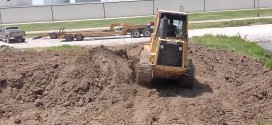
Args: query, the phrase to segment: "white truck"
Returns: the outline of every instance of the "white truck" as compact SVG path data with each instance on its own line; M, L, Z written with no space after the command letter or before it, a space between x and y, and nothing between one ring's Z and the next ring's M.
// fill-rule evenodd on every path
M15 40L19 42L25 42L25 31L23 31L17 27L15 26L10 26L8 27L4 27L0 29L0 41L4 40L8 43L10 43L11 40Z

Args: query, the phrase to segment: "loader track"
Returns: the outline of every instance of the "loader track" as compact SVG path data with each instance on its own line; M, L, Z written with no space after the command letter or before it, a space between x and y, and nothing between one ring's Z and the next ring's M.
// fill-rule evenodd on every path
M193 63L191 59L189 59L189 68L190 68L186 73L182 75L180 81L180 85L181 87L192 88L194 83L195 75L195 69Z
M238 124L239 120L238 116L238 112L234 109L233 110L233 106L230 104L226 102L222 103L223 105L223 110L225 115L225 119L227 124L232 124L230 125L234 124Z
M141 56L139 65L138 70L139 68L138 75L138 84L145 86L148 86L151 80L152 70L152 65L149 64L149 52L145 50L144 49L141 53Z

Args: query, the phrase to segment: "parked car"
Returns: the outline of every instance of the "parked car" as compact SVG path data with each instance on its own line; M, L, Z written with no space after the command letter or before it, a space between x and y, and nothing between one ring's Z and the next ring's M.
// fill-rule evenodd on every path
M23 31L17 27L15 26L10 26L8 27L4 27L0 29L0 39L1 41L4 40L8 43L12 40L15 40L19 42L25 42L25 31Z

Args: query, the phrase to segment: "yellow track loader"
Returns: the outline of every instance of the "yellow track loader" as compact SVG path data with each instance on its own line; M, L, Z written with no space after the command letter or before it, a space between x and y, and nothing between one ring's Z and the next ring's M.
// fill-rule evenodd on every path
M191 60L188 59L188 17L186 13L182 12L178 12L158 10L157 14L155 18L154 27L154 31L148 44L143 45L143 49L141 52L141 56L139 65L138 70L138 84L143 85L148 85L152 79L171 79L178 80L182 87L193 87L194 77L194 67Z

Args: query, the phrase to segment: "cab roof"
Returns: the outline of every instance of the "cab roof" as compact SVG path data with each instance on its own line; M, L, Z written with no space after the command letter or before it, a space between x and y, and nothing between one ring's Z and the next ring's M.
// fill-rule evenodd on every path
M163 13L172 13L182 15L189 15L185 12L180 12L176 11L162 10L158 10L158 12Z

